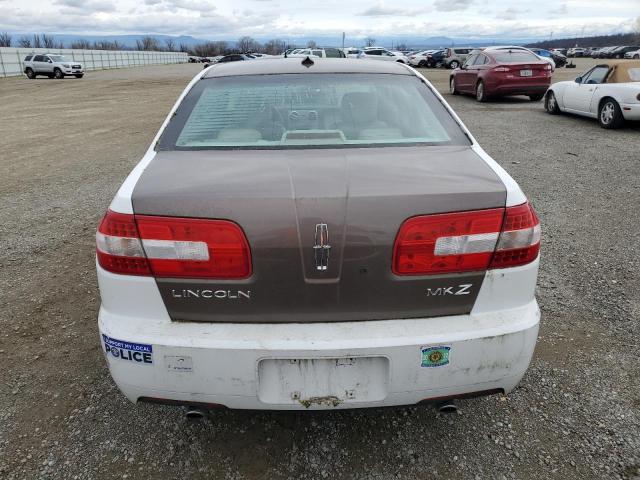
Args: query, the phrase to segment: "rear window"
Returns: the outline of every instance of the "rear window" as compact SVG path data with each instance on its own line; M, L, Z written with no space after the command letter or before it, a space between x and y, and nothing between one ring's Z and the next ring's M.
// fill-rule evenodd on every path
M527 63L541 61L537 56L530 52L522 51L502 51L500 52L492 53L497 62L502 63Z
M628 71L629 76L632 82L640 82L640 68L629 68Z
M469 141L456 122L428 87L415 76L386 74L286 74L280 75L259 75L213 78L200 80L184 99L162 136L158 148L162 150L186 150L228 148L283 148L372 146L429 144L434 145L468 145Z

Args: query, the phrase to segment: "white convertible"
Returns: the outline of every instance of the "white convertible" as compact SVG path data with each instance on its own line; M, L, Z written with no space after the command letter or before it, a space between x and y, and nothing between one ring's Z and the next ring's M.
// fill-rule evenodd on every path
M603 128L620 128L626 120L640 120L640 61L634 60L610 60L596 66L573 81L563 81L552 84L545 95L545 108L548 113L555 114L566 112L596 118Z

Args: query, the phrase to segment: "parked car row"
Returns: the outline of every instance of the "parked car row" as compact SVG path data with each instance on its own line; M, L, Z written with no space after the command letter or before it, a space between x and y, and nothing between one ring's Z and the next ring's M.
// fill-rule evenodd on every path
M640 45L633 45L629 46L618 46L596 47L588 47L584 48L580 47L571 48L566 51L566 56L571 58L576 57L587 57L595 59L599 58L608 59L621 59L625 58L630 59L640 59ZM562 49L553 49L557 51Z
M408 56L410 64L415 67L428 68L441 67L454 69L460 67L470 55L488 49L517 49L531 52L551 65L553 70L557 67L564 67L567 63L567 57L561 53L542 49L533 49L517 46L499 46L495 47L484 47L480 48L462 47L454 47L436 50L427 50L416 52L411 52Z
M286 50L282 56L274 56L252 53L227 55L205 64L205 69L215 63L222 63L236 61L252 60L258 58L303 58L307 57L316 58L363 58L386 61L391 61L405 64L409 64L409 59L400 52L390 50L380 47L373 47L359 48L351 47L342 49L334 47L316 47L312 48L299 48Z
M286 50L282 56L286 58L306 57L331 58L363 58L409 64L414 67L429 68L443 67L453 69L459 68L471 54L488 48L519 49L531 52L551 65L553 70L557 67L561 67L567 64L567 57L559 52L540 49L533 50L518 46L490 47L477 48L469 47L453 47L438 49L431 49L419 51L396 51L380 47L373 46L364 48L354 47L341 48L329 47L299 48ZM247 60L254 58L261 54L250 53L252 54L232 54L207 62L207 66L219 62Z
M609 129L620 128L627 121L640 121L640 59L624 60L608 60L600 63L572 81L562 81L551 84L552 73L550 64L526 49L506 49L502 47L495 47L473 51L460 68L453 70L449 82L451 95L468 94L475 96L477 101L483 102L492 97L512 95L526 95L533 101L538 101L544 98L544 107L547 112L554 115L564 112L585 116L597 119L602 127Z

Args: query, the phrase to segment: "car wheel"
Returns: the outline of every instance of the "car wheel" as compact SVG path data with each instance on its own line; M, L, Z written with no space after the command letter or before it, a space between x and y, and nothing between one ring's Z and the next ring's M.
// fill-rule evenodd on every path
M419 62L418 67L422 68L426 68L427 66L427 62L423 60Z
M449 67L449 68L454 69L458 68L460 64L459 63L458 61L454 60L450 62Z
M60 69L56 68L54 71L54 78L58 79L62 79L64 78L64 74L63 73Z
M480 81L479 81L476 86L476 100L479 102L484 102L487 100L487 96L485 92L484 82Z
M455 82L455 77L451 77L450 80L450 93L453 95L458 95L459 93L459 92L456 87Z
M620 128L624 123L624 118L617 102L610 98L606 98L601 104L599 109L598 118L600 124L603 128L612 129Z
M634 55L633 58L636 59L640 59L640 55Z
M25 71L26 76L30 79L34 79L36 78L36 74L35 73L31 68L27 68Z
M555 115L560 113L560 111L555 95L553 91L549 91L547 95L545 101L545 110L550 114Z
M534 95L529 95L529 99L532 101L536 102L541 100L544 96L544 94L532 94Z
M73 76L77 77L75 78L83 78L84 74L77 74Z

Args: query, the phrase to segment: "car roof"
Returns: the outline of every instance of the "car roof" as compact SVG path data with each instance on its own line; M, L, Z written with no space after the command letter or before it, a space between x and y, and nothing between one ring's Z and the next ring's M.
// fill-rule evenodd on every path
M206 71L201 78L210 78L231 76L252 75L319 73L352 73L414 75L411 70L395 62L383 62L374 60L358 59L332 58L327 59L315 57L313 59L314 64L308 67L302 64L306 58L299 57L295 58L270 59L266 61L254 62L232 62L225 64L218 64Z
M514 49L525 50L529 50L527 47L511 45L506 45L500 46L491 46L484 48L487 50L503 50Z

